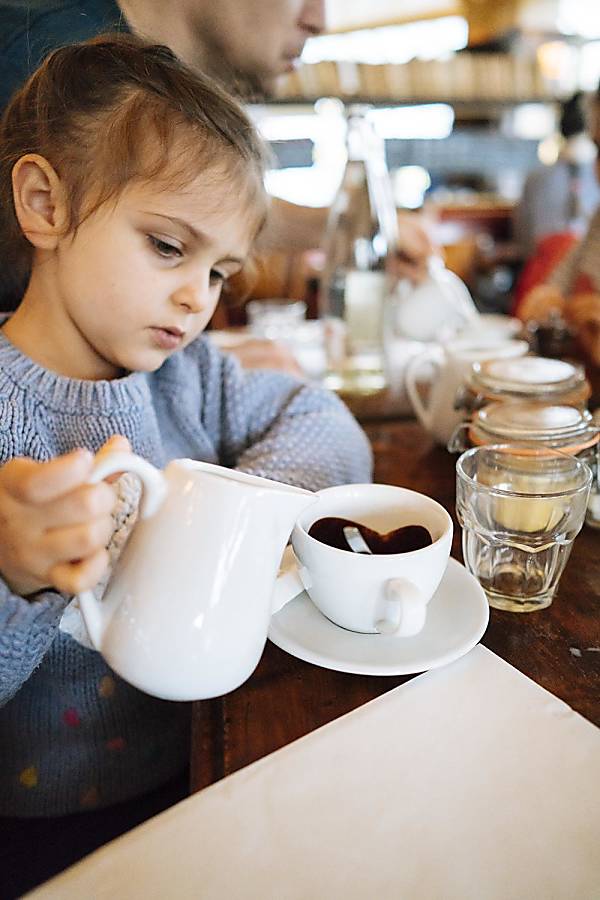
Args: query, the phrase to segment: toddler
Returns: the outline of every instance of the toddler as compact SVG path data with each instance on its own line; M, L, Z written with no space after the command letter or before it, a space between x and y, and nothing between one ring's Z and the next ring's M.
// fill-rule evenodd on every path
M96 453L129 446L160 468L177 456L205 460L314 490L337 483L369 481L372 461L366 437L335 395L278 372L245 371L202 336L226 280L242 268L266 214L262 144L238 104L212 82L187 70L164 47L150 46L133 37L102 37L53 52L14 98L0 122L0 260L29 275L28 287L16 312L0 320L0 676L0 815L7 817L55 817L96 810L148 794L185 769L189 746L189 705L165 702L146 696L118 678L98 654L75 640L60 623L73 594L96 584L105 574L114 522L115 490L110 484L87 485Z

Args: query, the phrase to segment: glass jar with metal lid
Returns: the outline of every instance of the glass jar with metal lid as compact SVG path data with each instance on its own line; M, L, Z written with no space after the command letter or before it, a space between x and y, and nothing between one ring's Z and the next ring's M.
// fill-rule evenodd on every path
M579 364L544 357L529 356L516 359L491 359L473 364L467 383L459 402L461 407L470 412L494 401L520 400L541 402L552 405L571 406L583 412L586 408L591 392L583 367Z
M588 411L582 411L567 405L550 405L538 402L520 401L502 401L489 404L474 412L472 419L458 427L448 445L450 451L461 451L473 446L503 443L517 443L521 445L530 445L537 453L544 449L558 450L578 457L588 464L592 470L593 480L586 520L593 527L600 528L600 489L598 481L600 448L600 425Z

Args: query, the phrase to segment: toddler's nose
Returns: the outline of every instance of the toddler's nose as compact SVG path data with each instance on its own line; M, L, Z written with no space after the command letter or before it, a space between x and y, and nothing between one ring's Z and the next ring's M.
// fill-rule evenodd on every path
M208 300L208 286L204 286L199 280L180 286L172 295L172 299L174 303L192 313L196 313L200 312L206 307Z

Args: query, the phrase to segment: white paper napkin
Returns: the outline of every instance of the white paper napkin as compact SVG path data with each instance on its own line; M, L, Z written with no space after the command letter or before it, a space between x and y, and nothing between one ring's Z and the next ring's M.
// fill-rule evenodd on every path
M600 730L480 645L459 661L413 680L183 802L96 853L34 893L37 898L164 898L322 900L483 900L515 898L526 900L580 900L600 897Z

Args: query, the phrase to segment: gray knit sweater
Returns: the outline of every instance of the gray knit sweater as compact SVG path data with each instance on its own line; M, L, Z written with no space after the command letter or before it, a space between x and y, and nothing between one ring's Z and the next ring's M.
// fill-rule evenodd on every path
M113 381L89 382L69 379L46 371L19 352L0 332L0 465L19 455L43 461L81 445L95 451L114 433L127 435L134 450L161 468L172 458L186 457L223 464L313 490L345 482L363 482L371 478L371 455L366 438L337 397L280 373L261 371L244 372L234 359L218 352L203 336L152 374L135 373ZM112 672L99 654L81 645L58 627L69 599L49 590L27 600L12 593L0 577L0 737L0 815L37 816L60 815L115 803L153 789L184 768L189 748L189 705L156 700L131 687Z

